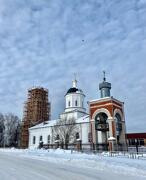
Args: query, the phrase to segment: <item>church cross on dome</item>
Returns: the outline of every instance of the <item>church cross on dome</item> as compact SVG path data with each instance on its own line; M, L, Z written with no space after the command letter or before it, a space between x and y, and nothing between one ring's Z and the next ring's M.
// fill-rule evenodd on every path
M106 80L105 73L106 73L104 69L103 74L103 79L104 83Z
M74 80L72 81L73 83L73 88L77 88L77 82L76 77L76 73L74 73Z

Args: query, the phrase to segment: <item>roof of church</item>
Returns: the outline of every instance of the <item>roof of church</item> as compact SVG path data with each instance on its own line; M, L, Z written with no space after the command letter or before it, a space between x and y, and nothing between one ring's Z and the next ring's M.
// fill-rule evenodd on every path
M78 118L76 121L77 125L79 123L86 123L90 122L89 119L89 115L85 115L85 116Z
M111 88L111 83L107 82L106 79L105 75L105 71L103 71L104 78L103 76L103 83L102 81L99 85L99 90L103 89L104 88L112 89Z
M122 104L125 103L117 99L112 96L108 97L105 97L97 99L94 99L87 102L92 103L93 103L97 101L99 102L102 101L100 102L105 101L112 100L117 102L118 103Z
M111 83L104 81L103 82L99 84L99 89L101 90L103 88L107 88L111 89Z
M66 96L67 94L76 93L82 93L83 95L83 91L80 89L73 87L71 88L67 91Z
M49 127L54 126L56 124L57 120L52 120L44 122L43 122L37 125L30 128L28 129L35 129Z
M78 91L78 89L74 87L70 88L67 92L67 94L72 93L74 93Z
M55 120L52 120L44 122L30 128L28 129L30 130L42 128L45 128L54 126L59 119ZM89 115L85 115L87 116L84 116L80 118L79 117L76 121L76 124L87 123L89 123Z

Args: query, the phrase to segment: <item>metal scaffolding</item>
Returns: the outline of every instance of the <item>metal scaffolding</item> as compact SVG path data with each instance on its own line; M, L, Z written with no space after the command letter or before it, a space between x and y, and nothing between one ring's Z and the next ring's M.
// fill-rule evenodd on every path
M22 148L26 148L28 147L29 135L28 129L31 127L40 123L43 122L50 120L51 114L51 104L48 99L48 90L41 87L36 87L28 90L28 96L27 100L24 105L24 109L22 126L21 137L21 146Z

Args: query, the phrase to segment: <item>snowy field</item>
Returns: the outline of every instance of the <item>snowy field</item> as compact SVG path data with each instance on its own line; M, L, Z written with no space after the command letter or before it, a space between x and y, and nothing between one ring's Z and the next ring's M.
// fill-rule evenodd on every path
M61 179L65 180L69 178L70 180L75 179L75 180L82 179L88 179L105 180L109 178L113 180L118 178L118 180L138 180L136 179L142 180L146 179L146 160L142 159L131 159L127 157L119 156L121 157L108 157L107 154L102 154L101 156L97 155L90 155L78 153L71 153L71 150L66 151L58 149L56 150L34 150L28 149L24 150L12 149L0 149L0 173L1 175L0 180L24 180L29 179L29 180L33 179L38 180L57 180ZM25 174L25 169L27 172ZM29 168L27 171L28 166Z

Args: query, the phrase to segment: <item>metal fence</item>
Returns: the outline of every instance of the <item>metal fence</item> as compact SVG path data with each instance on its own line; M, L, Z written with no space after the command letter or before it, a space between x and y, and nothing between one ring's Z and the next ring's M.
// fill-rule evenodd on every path
M109 151L109 147L108 144L83 144L79 142L80 143L66 144L59 143L51 144L43 144L40 148L44 147L42 148L49 149L55 149L59 148L64 149L80 151L85 152L93 152L95 151L101 153L101 152L105 152ZM123 152L136 153L140 152L138 153L146 153L146 147L142 146L127 146L124 144L117 144L119 145L115 145L114 153L115 152Z
M137 152L146 153L146 147L144 146L128 146L128 152Z
M48 149L56 149L58 148L71 150L71 153L77 153L77 152L89 154L95 154L99 156L117 157L125 157L133 159L142 159L146 160L146 147L142 146L144 147L138 146L139 147L132 146L118 145L115 147L115 151L109 151L108 146L108 144L75 144L62 144L56 143L58 144L45 144L44 143L43 148Z
M94 143L90 144L83 144L80 142L76 143L70 144L57 143L53 144L44 144L39 148L43 148L42 147L46 149L54 149L58 148L65 149L85 151L93 151L95 150L99 152L108 151L109 149L109 145L107 144L92 144ZM115 151L127 151L127 146L120 144L115 146Z

